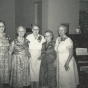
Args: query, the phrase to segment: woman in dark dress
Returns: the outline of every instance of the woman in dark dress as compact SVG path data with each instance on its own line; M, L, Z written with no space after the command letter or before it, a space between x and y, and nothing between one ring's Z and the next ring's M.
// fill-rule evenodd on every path
M56 59L56 53L54 49L55 43L53 40L53 35L52 31L49 30L45 32L45 37L46 41L47 42L43 43L42 50L42 54L40 58L38 59L42 59L40 69L39 85L40 87L45 88L55 88L56 84L56 69L54 65L54 63Z

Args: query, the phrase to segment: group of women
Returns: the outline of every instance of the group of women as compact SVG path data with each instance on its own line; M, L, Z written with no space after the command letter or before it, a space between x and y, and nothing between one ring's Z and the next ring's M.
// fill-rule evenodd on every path
M79 82L78 77L78 73L76 64L75 60L73 56L73 43L71 39L67 36L66 35L67 30L66 26L62 25L59 28L58 33L59 31L59 36L56 40L56 42L53 41L54 36L52 31L48 30L45 33L44 38L43 36L39 34L39 28L37 25L33 25L32 30L33 33L28 35L25 39L24 35L26 34L26 29L22 26L18 27L17 30L17 34L18 34L17 38L10 43L9 40L4 32L5 28L5 23L2 21L0 21L0 88L3 88L3 84L9 84L14 88L23 88L28 86L31 85L31 88L71 88L76 88Z

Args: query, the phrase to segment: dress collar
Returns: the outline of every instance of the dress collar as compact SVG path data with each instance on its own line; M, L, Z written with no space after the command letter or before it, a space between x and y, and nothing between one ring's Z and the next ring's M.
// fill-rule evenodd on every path
M33 32L32 35L35 40L37 40L40 35L38 34L37 38L35 39Z

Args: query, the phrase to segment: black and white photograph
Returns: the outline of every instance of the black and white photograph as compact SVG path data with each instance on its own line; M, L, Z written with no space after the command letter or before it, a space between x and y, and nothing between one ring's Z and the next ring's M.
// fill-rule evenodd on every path
M88 0L0 0L0 88L88 88Z

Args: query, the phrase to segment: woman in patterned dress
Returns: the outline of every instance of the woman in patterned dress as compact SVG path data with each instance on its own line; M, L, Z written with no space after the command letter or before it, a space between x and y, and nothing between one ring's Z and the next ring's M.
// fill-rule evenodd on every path
M78 79L78 73L77 69L76 62L73 56L73 44L72 40L68 37L66 35L67 27L63 25L62 24L59 28L59 33L60 37L57 38L56 42L55 49L57 53L57 80L58 88L76 88L79 82Z
M8 66L9 62L8 64L9 59L9 55L8 57L9 53L8 55L9 49L9 42L7 38L6 37L6 36L4 32L5 28L5 23L2 21L0 21L0 88L3 88L3 84L6 84L4 83L8 84L9 82L9 71Z
M30 53L28 51L28 40L25 39L24 36L26 32L26 29L24 27L20 26L21 27L18 27L17 31L18 35L17 39L15 39L12 43L10 47L10 52L9 50L11 60L10 64L12 68L11 69L11 84L10 82L11 86L13 86L15 88L22 88L26 86L29 86L30 84L30 62L29 64ZM12 54L12 59L11 57Z
M56 86L56 69L54 65L54 63L56 59L56 53L54 49L55 43L52 39L53 39L53 35L52 31L49 30L45 32L45 37L46 41L47 42L43 43L42 50L42 54L40 58L38 58L42 60L41 63L40 68L40 72L39 85L43 88L55 88Z

